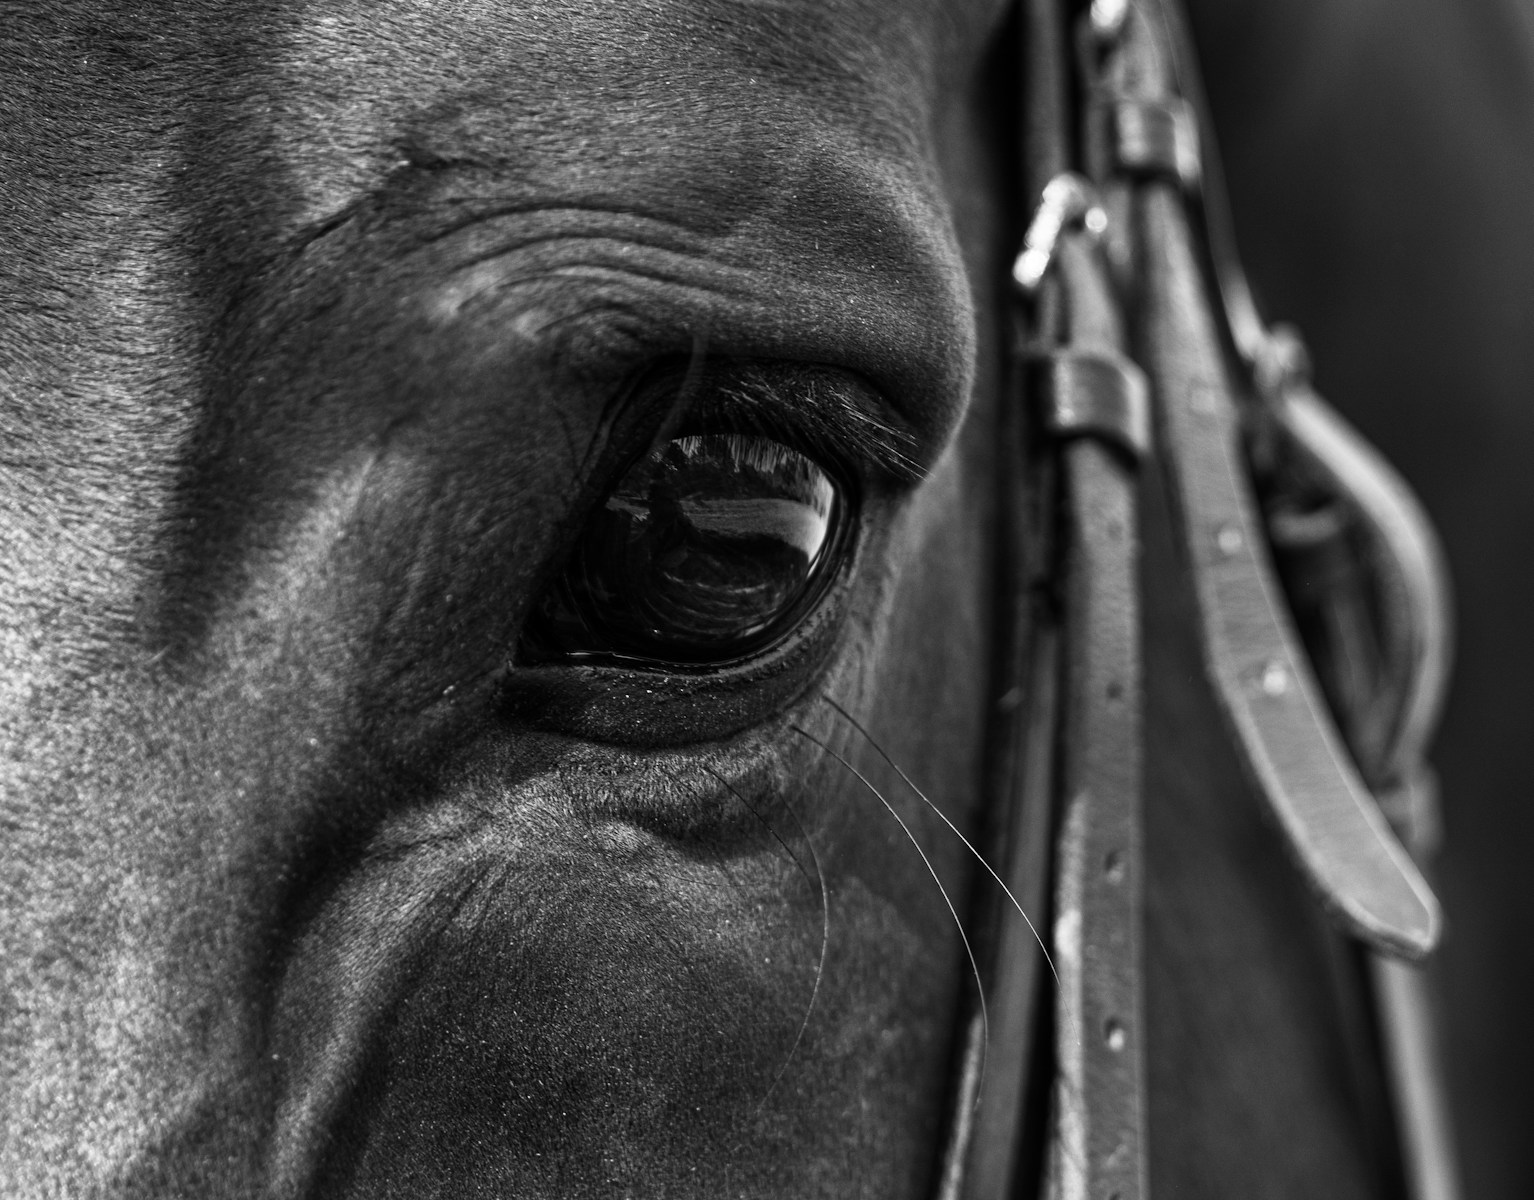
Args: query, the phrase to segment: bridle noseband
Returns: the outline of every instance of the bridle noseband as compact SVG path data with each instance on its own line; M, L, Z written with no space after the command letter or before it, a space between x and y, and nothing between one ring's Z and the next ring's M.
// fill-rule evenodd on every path
M1421 976L1397 960L1423 958L1438 939L1441 914L1416 862L1431 852L1436 824L1431 774L1423 759L1448 674L1449 608L1442 560L1430 528L1402 481L1311 390L1299 340L1260 321L1232 246L1218 161L1181 20L1167 0L1023 0L1023 186L1037 201L1013 273L1017 329L1009 400L1001 411L1003 456L998 674L988 777L992 847L1012 892L1033 912L1052 911L1053 981L1020 916L998 902L982 912L991 1023L986 1047L977 1012L968 1023L938 1195L953 1200L1043 1193L1066 1200L1143 1200L1147 1192L1141 947L1141 621L1138 571L1141 464L1154 458L1193 595L1205 673L1247 774L1318 900L1367 950L1408 1190L1412 1200L1455 1200L1459 1191ZM1025 1126L1045 1113L1042 1161L1026 1161ZM1029 1083L1048 1074L1048 1096Z

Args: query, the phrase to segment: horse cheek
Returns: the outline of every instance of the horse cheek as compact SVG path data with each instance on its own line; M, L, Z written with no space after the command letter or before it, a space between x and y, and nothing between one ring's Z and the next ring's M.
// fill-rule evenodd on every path
M299 1191L308 1179L326 1195L713 1195L746 1187L776 1194L836 1194L847 1183L849 1139L866 1141L895 1126L867 1119L868 1085L894 1090L887 1045L901 1022L896 975L920 967L920 949L896 922L870 928L868 913L884 911L853 890L835 900L827 922L841 932L827 976L870 984L875 998L828 980L818 1008L811 1005L821 967L821 897L780 853L742 856L724 866L690 859L673 845L624 823L581 825L549 805L542 816L497 821L350 882L303 941L279 1013L288 1078L274 1172ZM898 1164L898 1146L888 1146L882 1161Z

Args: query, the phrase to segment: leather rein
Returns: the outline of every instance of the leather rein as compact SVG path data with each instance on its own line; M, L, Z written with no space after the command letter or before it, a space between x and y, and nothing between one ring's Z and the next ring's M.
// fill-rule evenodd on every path
M1218 161L1189 46L1174 0L1022 0L1022 186L1036 202L1012 273L1015 352L1001 419L1000 614L987 783L988 847L1012 896L986 893L978 916L989 1024L976 1003L966 1022L937 1194L940 1200L993 1200L1035 1193L1062 1200L1144 1200L1148 1190L1141 922L1142 708L1139 530L1143 466L1154 460L1193 597L1203 668L1247 775L1319 903L1365 948L1410 1200L1458 1200L1456 1169L1423 977L1407 963L1432 951L1442 919L1419 867L1436 842L1435 792L1424 756L1447 680L1450 620L1445 571L1431 528L1403 482L1310 388L1303 348L1294 333L1261 322L1234 251ZM1053 978L1019 909L1049 914Z

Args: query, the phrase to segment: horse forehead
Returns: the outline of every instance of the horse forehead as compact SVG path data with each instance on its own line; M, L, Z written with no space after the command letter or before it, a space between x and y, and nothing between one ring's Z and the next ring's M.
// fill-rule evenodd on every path
M280 9L263 24L251 113L287 158L308 224L321 223L404 162L514 164L526 203L614 176L635 208L683 189L706 175L729 181L707 195L706 203L728 210L730 194L769 184L762 174L824 127L838 131L838 153L908 161L926 156L932 105L950 75L969 75L1001 8L994 0L942 5L930 0L826 0L817 3L747 0L651 0L647 3L472 3L426 6L406 0L380 5L342 1Z
M329 0L323 3L278 2L245 10L280 39L264 43L275 56L297 61L318 53L312 62L329 70L332 84L352 71L382 68L417 85L433 77L461 82L487 64L513 63L544 91L553 80L543 70L548 67L589 80L590 70L622 73L615 87L640 85L657 73L665 83L695 75L712 79L735 64L752 73L780 74L806 84L842 70L870 74L928 68L985 36L1007 6L999 0L650 0L617 6L601 0L464 0L458 3L423 4L418 0ZM443 49L457 56L447 69L433 70L427 60Z

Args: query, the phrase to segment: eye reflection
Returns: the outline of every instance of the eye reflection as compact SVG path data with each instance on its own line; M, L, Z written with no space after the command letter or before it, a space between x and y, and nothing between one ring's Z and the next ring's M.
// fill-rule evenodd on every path
M700 434L675 438L631 468L590 519L564 573L545 596L529 626L526 643L536 657L620 656L696 665L722 661L752 652L786 633L816 595L844 519L845 500L832 477L808 457L767 437L739 434Z

